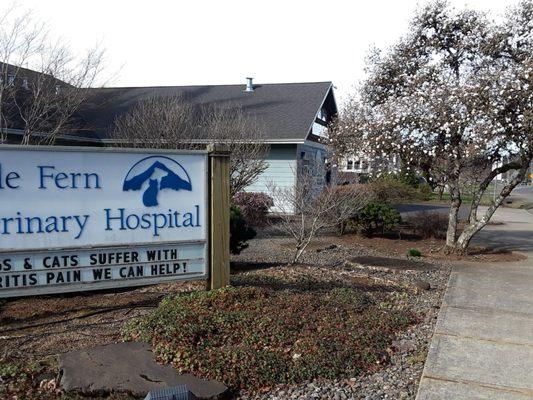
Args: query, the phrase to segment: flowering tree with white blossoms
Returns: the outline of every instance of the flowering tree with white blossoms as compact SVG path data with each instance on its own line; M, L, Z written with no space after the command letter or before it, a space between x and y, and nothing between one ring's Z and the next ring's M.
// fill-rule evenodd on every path
M393 47L385 52L373 51L368 60L367 78L361 85L355 98L349 103L332 132L333 145L343 151L362 151L378 159L393 154L399 155L406 164L423 172L433 185L445 183L450 191L450 206L446 245L449 251L464 251L475 234L485 226L495 211L515 187L524 179L533 156L533 1L524 0L507 12L504 22L497 24L488 20L485 14L470 10L457 11L444 1L435 1L420 9L411 21L409 33ZM460 234L458 230L458 214L462 201L462 182L473 175L477 178L467 224ZM497 175L508 171L512 176L486 211L481 214L478 209L483 194Z

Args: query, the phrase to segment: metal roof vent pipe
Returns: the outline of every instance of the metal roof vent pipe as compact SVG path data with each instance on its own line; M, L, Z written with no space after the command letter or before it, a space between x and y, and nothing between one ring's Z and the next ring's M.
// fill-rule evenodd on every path
M246 82L246 87L245 91L248 92L253 92L254 90L253 82L253 78L252 77L248 77L246 78L247 84Z

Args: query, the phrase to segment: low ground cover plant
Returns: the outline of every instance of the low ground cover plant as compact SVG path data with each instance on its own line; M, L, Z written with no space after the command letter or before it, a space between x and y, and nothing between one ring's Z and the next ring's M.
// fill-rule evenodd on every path
M149 341L160 360L171 364L180 372L188 372L223 382L233 389L258 389L282 383L296 383L315 378L331 378L352 377L364 372L374 372L389 356L387 350L396 332L415 322L414 314L392 307L388 308L365 292L349 288L337 288L319 291L276 290L254 287L238 287L209 292L198 292L166 298L153 313L127 325L124 332L125 339Z
M422 255L422 254L418 249L412 248L408 250L407 255L411 257L421 257Z
M61 391L54 378L58 370L57 361L55 357L46 357L37 361L21 358L8 354L8 350L0 352L0 399L19 399L54 400L61 397ZM43 376L49 378L45 380L43 385Z

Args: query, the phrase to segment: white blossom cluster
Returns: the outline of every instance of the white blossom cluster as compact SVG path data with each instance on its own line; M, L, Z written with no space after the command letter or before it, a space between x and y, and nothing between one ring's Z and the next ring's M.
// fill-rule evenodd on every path
M433 179L456 179L473 164L490 173L492 166L507 160L521 160L529 163L533 155L532 107L533 97L533 6L532 0L524 0L511 10L502 24L493 23L482 13L470 10L456 11L445 2L437 1L420 10L411 22L410 33L385 53L375 51L368 57L368 77L344 111L331 135L331 143L343 151L362 150L376 158L397 153L407 165L427 168L433 175Z

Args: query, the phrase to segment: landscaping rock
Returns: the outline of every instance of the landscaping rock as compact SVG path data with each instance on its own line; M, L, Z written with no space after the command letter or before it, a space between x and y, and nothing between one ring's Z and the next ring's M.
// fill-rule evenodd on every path
M430 283L422 280L415 280L414 284L418 291L426 291L431 289L431 287Z
M387 270L410 271L430 271L438 269L438 267L432 263L420 261L416 261L412 259L405 259L376 256L358 256L350 259L351 263L370 267L381 268Z
M405 353L413 351L413 350L417 349L418 345L414 340L402 340L398 341L393 341L392 345L397 351Z
M61 385L67 391L73 391L88 395L123 391L139 396L145 396L150 390L163 388L171 386L186 385L188 390L199 399L220 399L227 393L227 387L219 382L199 379L190 374L180 375L169 365L160 365L156 361L149 344L136 342L119 343L71 352L60 355L59 364L62 374Z

